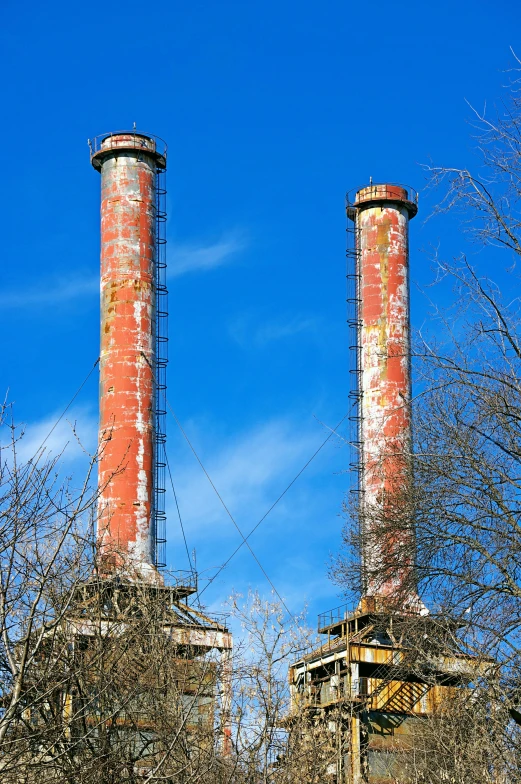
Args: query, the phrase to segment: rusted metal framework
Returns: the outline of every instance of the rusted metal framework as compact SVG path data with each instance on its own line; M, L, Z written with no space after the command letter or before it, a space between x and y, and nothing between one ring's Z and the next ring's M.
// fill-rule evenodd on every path
M203 754L210 761L216 752L227 757L231 752L231 698L232 637L225 624L225 616L210 618L185 601L192 591L190 583L181 577L168 586L93 575L90 580L76 586L68 599L69 606L59 625L48 631L39 628L35 634L44 636L41 656L24 686L28 696L21 720L27 724L59 728L71 749L77 747L81 752L74 758L79 770L99 755L100 762L111 755L115 764L126 763L131 766L136 781L147 781L152 770L170 781L172 771L182 769L192 755ZM44 676L42 700L34 700ZM82 745L87 734L88 749Z
M330 782L341 784L387 784L408 779L415 746L415 735L426 719L459 688L475 678L478 666L473 658L450 653L451 625L427 615L389 613L375 600L364 599L355 609L343 605L318 616L318 632L326 636L325 643L293 664L289 673L293 714L306 714L310 723L319 723L334 733L336 753L329 765Z

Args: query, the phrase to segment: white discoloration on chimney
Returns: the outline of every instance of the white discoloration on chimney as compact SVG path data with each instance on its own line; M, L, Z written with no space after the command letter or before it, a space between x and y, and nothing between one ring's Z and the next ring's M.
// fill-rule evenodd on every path
M367 576L366 595L391 595L411 574L412 563L396 564L396 571L391 577L387 574L383 580L378 577L379 565L385 561L396 542L371 535L371 515L382 511L392 498L405 496L411 479L410 466L411 436L410 389L410 340L408 262L408 228L409 216L405 190L394 186L383 185L358 191L355 218L357 225L360 298L359 315L361 323L359 337L361 356L361 399L362 473L361 477L362 509L366 510L363 558ZM400 544L407 544L409 534L405 532ZM414 538L412 519L409 537Z
M102 227L100 413L100 442L104 446L99 463L100 502L99 507L99 537L103 555L117 572L136 575L157 582L161 579L154 566L155 545L151 523L153 492L154 429L154 384L155 252L155 159L143 153L149 142L140 151L133 148L135 136L111 136L111 149L98 160L102 178Z

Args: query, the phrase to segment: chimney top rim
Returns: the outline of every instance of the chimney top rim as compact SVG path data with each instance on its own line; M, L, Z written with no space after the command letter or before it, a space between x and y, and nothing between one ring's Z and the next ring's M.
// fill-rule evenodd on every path
M353 220L358 207L363 207L374 206L387 202L393 202L404 205L409 213L409 218L413 218L417 214L418 208L418 192L410 186L399 183L383 182L385 183L375 183L371 182L369 185L353 188L346 193L346 206L348 217Z
M135 150L146 153L153 157L159 170L166 170L167 148L167 143L160 137L148 132L133 130L121 130L100 134L88 140L91 164L100 172L102 163L106 156L116 151L130 151Z

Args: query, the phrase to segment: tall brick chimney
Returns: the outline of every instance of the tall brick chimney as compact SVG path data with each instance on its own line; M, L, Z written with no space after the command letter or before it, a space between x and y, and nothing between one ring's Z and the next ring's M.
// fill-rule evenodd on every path
M365 581L364 592L366 597L390 598L403 595L414 582L413 564L414 548L414 521L406 516L411 486L411 402L409 282L409 256L408 241L409 221L417 214L417 196L404 187L388 184L372 184L359 190L348 207L348 217L355 223L355 262L357 321L360 508L362 524L362 564ZM395 515L399 511L400 523L395 530L387 530L379 521L390 511ZM418 603L415 589L409 597L409 607Z
M123 132L98 137L91 147L91 163L101 174L101 314L98 539L102 569L108 573L123 573L132 579L162 582L155 564L154 495L155 426L156 236L156 173L166 167L165 150L159 150L154 137L134 132Z

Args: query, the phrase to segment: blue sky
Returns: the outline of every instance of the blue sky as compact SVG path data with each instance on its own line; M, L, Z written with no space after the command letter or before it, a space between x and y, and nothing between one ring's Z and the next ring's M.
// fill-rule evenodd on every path
M429 321L427 301L421 292L432 278L427 249L440 243L442 253L453 256L464 246L454 219L425 220L436 201L434 194L422 192L427 180L420 164L471 165L475 155L468 101L480 109L500 100L513 60L508 47L516 49L521 9L513 0L492 5L484 0L408 4L266 0L262 3L159 0L151 6L132 0L119 4L3 2L0 61L3 74L3 270L0 297L3 331L0 391L8 389L18 420L27 423L26 454L39 443L86 375L98 355L99 176L89 165L87 137L133 125L160 135L168 142L168 248L170 303L169 399L241 529L250 530L347 410L348 354L345 296L345 191L373 179L406 182L420 190L420 213L411 226L411 275L413 283L413 325ZM342 498L348 486L348 450L340 438L326 447L251 539L256 554L293 611L307 601L311 615L340 603L339 592L327 579L327 560L340 544ZM169 454L190 548L195 548L203 583L237 546L238 536L170 419ZM204 595L214 608L231 590L268 589L265 579L244 549ZM86 446L95 449L98 386L93 376L70 411ZM186 558L170 498L168 563L174 568L186 568ZM67 472L81 472L80 452L71 445L63 456ZM65 422L54 433L49 445L56 450L72 437Z

